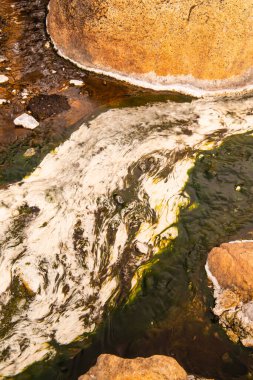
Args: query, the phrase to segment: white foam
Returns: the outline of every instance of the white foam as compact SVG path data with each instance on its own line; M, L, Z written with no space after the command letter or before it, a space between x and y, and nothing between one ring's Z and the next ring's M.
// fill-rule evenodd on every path
M205 266L205 271L206 269L207 276L212 283L214 288L215 293L215 297L217 296L221 289L220 285L217 279L212 273L210 270L208 263L208 261Z

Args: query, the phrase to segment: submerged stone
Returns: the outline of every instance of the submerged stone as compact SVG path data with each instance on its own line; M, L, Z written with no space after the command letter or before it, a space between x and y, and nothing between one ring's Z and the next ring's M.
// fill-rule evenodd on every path
M36 150L34 148L30 148L26 150L23 155L25 157L29 157L27 158L34 156L36 154Z
M197 95L211 91L243 90L253 84L253 47L252 10L253 0L247 0L247 7L244 0L217 0L204 2L200 0L185 0L177 1L147 0L143 2L136 0L129 1L123 0L79 0L70 2L69 0L51 0L48 21L48 29L54 43L60 54L82 66L93 71L100 72L146 87L157 89L172 89L179 90Z
M66 97L62 95L56 94L42 94L34 96L29 102L28 107L28 108L37 120L41 121L46 119L52 116L58 115L59 114L70 109L70 106Z
M0 105L3 105L8 103L9 101L5 99L0 99Z
M5 83L9 81L9 78L5 75L0 75L0 84L3 83Z
M220 323L225 329L230 339L236 342L241 341L241 343L247 347L253 347L253 279L252 275L253 271L253 241L243 241L241 242L224 243L219 247L213 249L209 254L207 262L206 269L209 278L212 282L214 289L214 295L216 302L214 312L219 318Z
M73 85L78 87L82 87L84 84L85 83L81 80L71 79L69 83Z
M5 56L1 55L0 56L0 63L8 61L7 60L7 58Z

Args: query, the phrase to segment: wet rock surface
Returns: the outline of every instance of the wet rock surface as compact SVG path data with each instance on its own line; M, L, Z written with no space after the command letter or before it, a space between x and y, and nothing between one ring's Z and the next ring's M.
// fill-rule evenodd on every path
M253 51L252 44L253 37L252 26L252 0L247 0L247 8L244 0L207 1L195 0L172 1L150 0L143 2L136 0L130 2L125 0L81 0L73 2L66 0L51 0L48 21L48 30L60 54L91 70L101 71L144 86L158 89L179 88L192 93L194 89L210 90L242 88L253 83L252 68L253 64L252 55Z
M98 380L129 380L133 379L138 380L146 379L147 380L187 380L187 375L183 368L173 358L160 356L155 356L148 358L124 359L111 355L101 355L98 360L96 366L90 369L88 373L78 379L81 380L90 380L95 378Z
M198 380L205 380L205 379L193 376L187 376L185 371L174 358L160 355L157 355L147 358L123 359L117 356L104 354L99 357L96 365L90 369L88 373L80 377L79 380L138 380Z
M249 241L237 242L225 243L218 247L213 249L209 254L206 267L207 273L209 278L212 282L214 289L214 295L216 303L213 311L219 317L219 321L226 331L229 337L235 342L240 341L245 347L253 347L253 279L252 275L253 271L253 242Z
M59 118L51 125L51 129L65 128L90 114L100 106L127 95L136 93L136 89L132 89L128 86L119 85L114 81L107 80L104 84L104 79L88 74L74 65L58 56L53 48L45 28L48 0L37 0L32 2L25 0L3 0L1 4L0 45L0 73L2 80L0 84L0 98L8 100L10 104L3 104L0 108L0 113L9 117L11 122L19 114L26 110L32 98L42 95L61 95L67 97L71 108L73 103L79 103L79 111L75 117L71 112L62 114L59 122ZM0 141L0 145L12 142L18 138L27 136L28 132L24 130L16 130L12 122L12 128L1 122L0 129L3 135ZM82 81L84 85L82 89L78 88L72 88L70 83L73 79Z

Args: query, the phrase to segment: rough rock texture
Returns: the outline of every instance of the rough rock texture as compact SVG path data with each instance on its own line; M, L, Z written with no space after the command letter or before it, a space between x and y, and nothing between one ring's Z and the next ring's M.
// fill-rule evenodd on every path
M125 359L112 355L103 354L99 357L96 365L90 369L88 373L80 377L79 380L145 380L195 380L200 379L193 376L188 377L184 369L173 358L160 355L153 356L148 358Z
M187 380L187 375L183 368L178 364L176 360L170 357L161 356L159 355L148 358L124 359L111 355L101 355L98 360L96 366L90 369L90 371L78 380L90 380L96 378L96 380L144 380Z
M229 337L236 342L240 340L245 346L249 347L253 346L253 256L253 242L249 241L243 242L223 243L220 247L212 249L208 256L206 268L209 279L212 281L214 288L214 294L216 301L214 312L219 318L220 322L225 329Z
M195 87L209 90L242 87L253 83L253 72L250 70L253 66L253 0L147 0L143 1L135 0L51 0L48 21L48 29L55 44L61 54L89 69L99 69L107 73L129 75L132 79L137 79L148 82L150 86L160 84L160 86L189 84Z

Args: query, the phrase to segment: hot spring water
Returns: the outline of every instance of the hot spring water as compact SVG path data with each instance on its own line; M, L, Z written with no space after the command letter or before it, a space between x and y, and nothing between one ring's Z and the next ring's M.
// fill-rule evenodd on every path
M156 103L145 106L110 110L85 123L63 144L46 156L34 172L20 182L0 191L0 244L1 248L0 267L0 373L2 377L16 375L35 362L54 358L58 351L74 342L78 345L85 344L100 325L107 310L116 308L122 299L134 301L139 294L144 272L148 267L152 271L152 263L164 255L164 250L176 244L180 232L179 223L184 211L191 212L198 208L198 200L192 202L192 195L186 190L190 174L204 154L218 148L229 136L244 134L250 135L253 130L253 101L250 97L238 99L196 100L189 103ZM206 202L211 202L207 195Z

